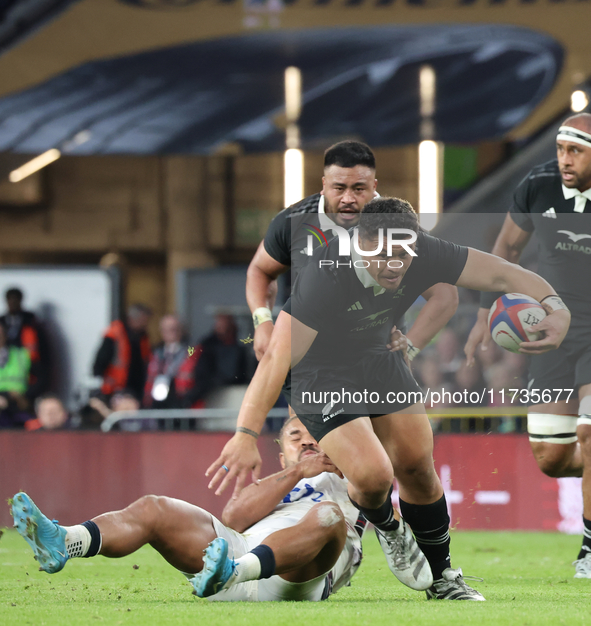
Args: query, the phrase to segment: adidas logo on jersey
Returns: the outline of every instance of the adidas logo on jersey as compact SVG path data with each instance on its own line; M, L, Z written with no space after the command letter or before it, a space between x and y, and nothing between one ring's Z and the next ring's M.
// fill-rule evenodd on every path
M362 310L363 308L360 302L358 301L346 310L349 312L352 311Z
M549 208L549 209L542 213L542 216L549 218L557 219L556 218L556 213L554 207Z

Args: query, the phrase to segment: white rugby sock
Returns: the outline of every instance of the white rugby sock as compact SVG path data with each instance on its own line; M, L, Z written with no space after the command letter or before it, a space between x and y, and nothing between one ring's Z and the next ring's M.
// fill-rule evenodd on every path
M257 555L250 552L235 560L236 568L234 574L231 578L231 584L234 584L247 581L258 580L261 574L261 562Z
M66 535L65 542L67 552L69 558L83 557L87 554L91 544L91 534L85 526L81 525L76 525L69 527L64 527L67 533Z

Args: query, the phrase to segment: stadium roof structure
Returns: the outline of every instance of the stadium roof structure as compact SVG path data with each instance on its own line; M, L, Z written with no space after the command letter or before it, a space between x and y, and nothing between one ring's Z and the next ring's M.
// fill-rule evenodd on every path
M0 150L34 154L54 147L71 154L208 154L235 143L247 152L283 150L285 143L282 121L284 68L295 64L303 73L303 109L300 125L304 148L312 148L346 136L356 136L375 146L415 143L420 137L418 74L421 64L432 64L437 76L436 140L470 142L501 137L525 119L553 88L563 63L563 48L552 37L529 29L507 25L442 25L393 25L258 32L195 42L83 63L30 88L0 98Z

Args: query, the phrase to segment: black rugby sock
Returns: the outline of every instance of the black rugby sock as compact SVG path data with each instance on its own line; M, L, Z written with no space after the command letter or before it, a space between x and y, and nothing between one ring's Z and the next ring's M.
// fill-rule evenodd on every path
M102 544L101 537L99 529L97 525L94 521L90 520L80 524L84 527L89 531L91 537L91 541L89 549L84 558L92 557L97 555L100 549Z
M276 567L276 563L273 550L268 546L264 544L260 544L252 549L250 552L259 558L261 569L259 579L269 578L274 575Z
M584 558L589 554L591 554L591 521L583 517L584 527L583 543L579 554L578 559Z
M444 494L438 501L427 505L410 504L400 499L400 508L401 514L412 530L416 540L431 567L434 580L441 579L443 570L451 566L449 526L450 522L445 496Z
M361 506L350 498L351 503L363 514L366 519L370 522L378 529L384 531L394 531L398 529L400 525L399 521L394 518L394 509L391 501L391 497L393 490L393 485L389 491L386 501L377 509L372 509Z

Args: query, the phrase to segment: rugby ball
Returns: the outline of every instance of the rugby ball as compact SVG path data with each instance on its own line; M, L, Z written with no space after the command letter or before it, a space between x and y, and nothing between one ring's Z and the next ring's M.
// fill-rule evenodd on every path
M496 300L491 308L488 319L489 328L493 339L499 346L511 352L518 352L520 342L535 341L539 339L541 333L528 330L531 326L538 323L547 316L541 304L534 299L526 295L517 293L510 293L502 296Z

